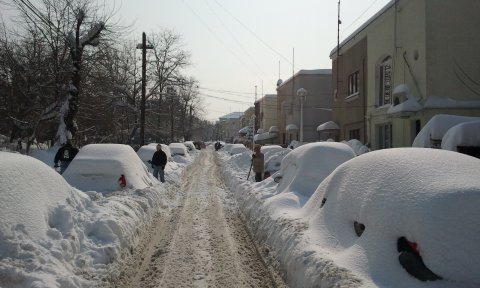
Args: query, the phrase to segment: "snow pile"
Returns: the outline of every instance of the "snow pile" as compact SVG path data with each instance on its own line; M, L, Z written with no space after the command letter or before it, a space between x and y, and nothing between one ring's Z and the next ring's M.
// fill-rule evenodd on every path
M321 171L323 166L334 166L335 157L308 157L306 149L311 143L291 151L282 162L282 170L276 174L285 176L278 185L270 178L255 184L236 177L234 169L244 169L249 163L238 157L224 157L224 179L232 190L262 249L268 250L267 262L280 263L280 267L285 273L289 286L296 287L475 287L480 286L480 245L478 239L480 228L477 224L480 217L480 160L472 157L449 151L411 148L386 149L365 154L344 162L328 175L316 177L305 172L304 167ZM426 266L445 280L423 282L413 277L400 265L397 250L397 239L403 237L416 244ZM353 226L355 221L366 226L362 235L358 237ZM344 144L322 142L321 144L336 144L327 149L340 148ZM283 196L282 202L273 200Z
M32 150L30 154L30 156L31 156L41 161L47 165L48 166L53 167L54 165L54 159L55 155L60 147L62 147L59 145L54 145L46 150L36 149Z
M105 195L92 191L86 194L70 186L60 174L36 159L18 154L0 152L0 287L95 287L110 269L113 263L119 263L128 256L141 238L144 231L148 230L153 216L160 211L177 206L179 202L179 194L174 183L178 181L185 165L172 163L176 170L166 172L167 182L143 189L129 189L113 192Z
M130 146L121 144L91 144L82 147L77 155L63 174L64 178L73 186L83 191L110 192L120 190L119 179L121 175L125 176L127 185L126 187L132 189L142 189L153 185L157 180L149 173L147 168L142 162L135 152Z

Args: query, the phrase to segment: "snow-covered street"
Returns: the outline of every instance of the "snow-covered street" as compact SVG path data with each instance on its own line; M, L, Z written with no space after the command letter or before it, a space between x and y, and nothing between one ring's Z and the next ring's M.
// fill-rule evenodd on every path
M202 150L193 163L187 167L178 193L183 193L183 197L179 206L168 212L160 213L156 218L155 223L142 241L137 251L120 267L111 267L112 275L105 287L281 287L285 285L273 269L265 265L241 218L232 196L220 178L221 167L216 154L209 150Z
M478 287L478 216L479 194L478 159L455 152L436 149L414 148L385 149L358 155L348 144L331 142L307 143L294 149L264 146L264 150L269 167L281 166L272 176L258 183L248 176L252 156L249 150L238 152L228 145L216 152L209 148L172 156L165 169L166 183L159 183L130 146L118 144L91 144L83 147L62 176L50 166L53 149L34 153L38 158L7 152L0 153L0 287L63 287L72 288L103 287L429 287L448 288ZM118 185L118 175L124 175L127 182L125 187ZM391 180L386 174L397 176Z

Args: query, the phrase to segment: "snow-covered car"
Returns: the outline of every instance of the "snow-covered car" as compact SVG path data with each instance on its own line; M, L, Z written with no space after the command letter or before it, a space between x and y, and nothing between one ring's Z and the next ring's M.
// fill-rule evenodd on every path
M284 149L282 146L278 145L264 145L262 146L261 147L260 152L264 154L266 158L267 157L271 154L280 151Z
M480 130L480 119L479 121L465 122L452 127L445 134L442 139L441 148L446 150L455 151L469 155L475 157L480 158L480 133L478 133Z
M66 205L69 198L76 197L81 197L78 191L69 185L62 176L53 169L42 162L34 158L16 153L0 152L0 240L2 240L2 236L10 235L21 224L28 237L39 238L44 238L47 234L47 230L55 228L60 229L60 227L56 227L54 219L57 215L51 210L58 205Z
M150 161L152 160L153 154L157 151L156 148L156 144L155 146L151 145L145 145L141 147L140 147L138 151L136 152L139 157L146 166L151 173L152 170ZM169 150L165 151L162 145L162 151L164 151L167 156L168 161L172 161L172 157L170 153L170 150L167 145L167 149Z
M223 147L223 151L227 152L228 153L229 153L233 145L234 144L229 143L225 143L225 145Z
M479 255L480 215L480 161L473 157L454 152L437 149L413 148L395 148L374 151L355 158L341 165L326 179L320 184L313 195L303 208L301 213L305 218L309 228L308 235L315 235L315 241L322 250L330 251L327 257L365 279L380 287L480 287L480 259ZM421 286L428 280L438 280L438 286Z
M264 178L268 178L269 177L275 173L280 170L282 160L283 160L286 155L292 151L290 148L283 148L279 145L280 149L270 149L266 151L265 156L265 165Z
M206 144L202 141L194 141L193 144L194 144L196 149L199 150L204 149L206 148Z
M83 191L87 191L108 192L121 190L123 187L133 189L142 189L153 184L156 181L131 146L120 144L91 144L82 147L63 175L66 180L71 185Z
M172 161L172 155L169 146L165 144L160 144L162 148L162 152L163 150L166 154L168 159L168 161ZM143 159L146 159L150 153L151 152L146 152L144 155L144 153L140 151L143 146L142 147L141 146L137 152L137 153L142 160L142 161L146 161ZM151 143L146 146L151 146L155 147L155 151L150 155L153 156L153 154L156 150L156 145L159 145L156 143ZM139 151L140 153L140 154L138 153ZM148 159L151 160L151 159L152 158ZM141 155L143 156L140 156Z
M462 123L476 121L480 121L480 117L472 117L453 115L439 114L434 116L428 121L415 138L413 142L412 147L437 148L441 148L442 139L448 130L453 127Z
M187 156L188 154L188 150L186 146L182 143L170 143L169 146L172 156L179 155L183 156Z
M187 147L188 151L195 151L196 149L195 145L194 145L193 141L185 141L183 144Z
M232 145L229 150L229 154L232 155L234 155L242 153L248 150L245 146L246 145L240 144L232 144Z
M296 209L300 208L311 196L320 183L333 171L340 165L345 162L356 157L354 151L347 145L343 143L333 142L316 142L302 145L289 152L282 160L280 170L272 176L278 184L276 188L276 195L268 200L269 204L274 206L280 203L284 206Z

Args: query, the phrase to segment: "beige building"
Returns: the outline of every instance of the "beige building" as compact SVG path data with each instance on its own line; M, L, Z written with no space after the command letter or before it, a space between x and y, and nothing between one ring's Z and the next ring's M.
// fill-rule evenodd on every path
M258 124L258 128L267 133L271 127L277 125L277 94L267 94L257 101L259 106Z
M219 134L223 139L222 140L229 143L233 143L234 140L238 135L239 130L242 128L242 119L245 112L233 112L219 118L218 124L220 129Z
M286 145L294 140L301 141L303 131L303 142L313 142L318 140L319 138L316 128L320 125L332 119L332 93L331 84L332 71L329 69L318 69L314 70L301 70L277 87L277 126L279 130L278 139L278 143ZM303 116L303 130L302 127L302 114Z
M348 69L342 70L342 61L343 55L362 53L358 51L353 53L351 49L359 49L366 42L366 55L361 56L367 61L363 71L365 78L359 77L360 85L365 92L366 102L363 106L365 110L365 137L361 141L370 143L372 150L393 147L410 146L419 130L436 114L450 114L470 116L480 116L480 70L477 65L480 61L480 34L477 30L480 25L480 19L477 15L480 10L480 0L393 0L342 43L340 47L339 83L347 83L352 72ZM337 52L335 48L331 56L335 63ZM341 96L343 86L339 85L339 92L337 98ZM349 110L347 104L343 103L340 108ZM345 121L346 115L341 115L339 122ZM350 135L343 133L341 141Z

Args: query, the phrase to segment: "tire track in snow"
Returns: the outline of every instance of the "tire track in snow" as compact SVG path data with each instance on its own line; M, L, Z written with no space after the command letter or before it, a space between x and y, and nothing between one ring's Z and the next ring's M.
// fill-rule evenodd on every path
M233 199L228 194L223 183L220 178L218 160L212 151L202 150L193 163L187 168L183 177L184 181L180 189L185 194L183 205L157 221L155 229L151 231L150 238L140 251L136 261L132 260L121 274L123 281L113 281L116 287L270 287L285 286L277 277L273 278L260 258L250 237L241 219Z

